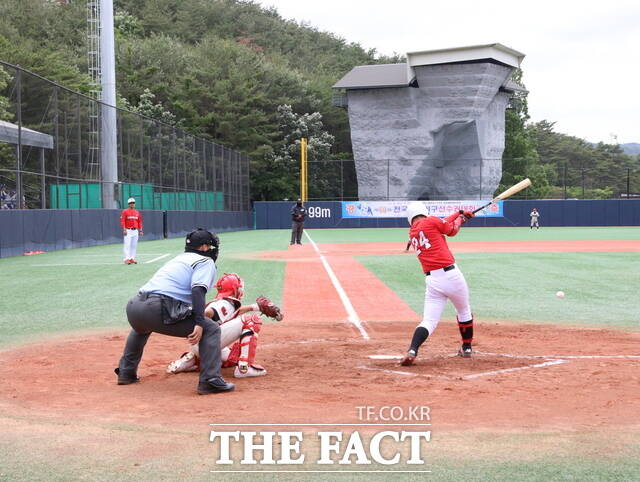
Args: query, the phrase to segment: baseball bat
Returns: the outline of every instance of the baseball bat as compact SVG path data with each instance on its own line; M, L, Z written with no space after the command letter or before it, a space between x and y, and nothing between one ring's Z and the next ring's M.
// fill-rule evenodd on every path
M525 179L512 186L501 193L493 199L488 203L478 208L473 211L474 214L478 212L497 201L503 200L510 197L520 191L531 185L531 182L529 178L525 178Z

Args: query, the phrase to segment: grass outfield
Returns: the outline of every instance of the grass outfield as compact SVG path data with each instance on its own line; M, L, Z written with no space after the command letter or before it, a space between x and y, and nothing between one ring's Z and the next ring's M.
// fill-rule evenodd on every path
M608 253L462 253L457 255L456 260L463 272L470 288L471 305L477 320L490 319L522 321L549 322L560 325L569 325L638 328L640 315L638 305L632 302L640 285L640 263L637 252L614 252ZM417 313L422 313L424 294L424 279L414 255L394 255L382 257L358 257L367 268L383 280ZM444 316L454 317L453 306L448 302ZM564 291L567 297L560 299L554 295L558 291Z
M640 261L637 252L613 252L609 253L461 253L456 257L470 285L472 305L478 319L496 319L639 329L640 310L634 300L640 281ZM166 260L183 250L182 238L139 243L139 265L133 266L121 265L121 244L51 252L39 255L0 259L0 289L3 295L0 305L0 347L41 338L53 333L127 326L123 310L126 302ZM246 280L248 300L264 294L281 304L285 262L242 258L245 254L288 249L289 230L259 230L221 234L221 254L218 264L218 272L238 272ZM527 228L484 228L464 229L451 242L458 240L471 241L551 239L589 240L640 239L640 228L621 227L617 228L548 228L532 231ZM389 286L419 314L423 308L423 277L414 256L407 253L382 257L359 257L360 261ZM404 245L407 231L403 229L332 229L309 231L315 243L399 241L399 251ZM565 291L567 298L557 299L554 293L559 290ZM444 315L452 317L450 305Z

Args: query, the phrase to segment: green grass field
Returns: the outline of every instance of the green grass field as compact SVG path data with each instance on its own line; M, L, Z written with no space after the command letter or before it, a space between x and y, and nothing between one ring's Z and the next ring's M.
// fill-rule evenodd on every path
M551 323L561 325L640 331L640 307L635 300L640 281L640 252L578 253L497 253L460 253L456 258L469 283L473 310L478 320ZM39 255L0 259L0 314L0 348L5 350L27 343L76 332L128 329L124 309L126 303L166 260L183 250L183 239L140 242L137 266L124 266L121 261L121 244L46 253ZM423 478L437 480L576 480L639 480L640 438L634 426L622 435L616 427L609 441L601 441L602 433L532 433L449 435L447 443L434 442L432 462L434 473ZM135 467L115 441L112 450L104 453L86 453L77 443L90 447L94 438L104 444L111 440L127 440L127 444L144 444L148 429L97 421L95 426L73 426L72 422L16 417L0 406L0 420L3 436L0 440L0 480L211 480L206 464L195 455L185 458L147 458ZM258 251L287 250L289 230L265 230L221 234L221 254L218 264L218 272L237 272L246 280L248 300L264 294L281 303L286 262L248 258ZM418 313L423 309L424 279L414 255L402 253L407 235L406 229L309 230L315 243L398 242L398 255L385 256L361 256L357 258ZM548 240L640 240L640 228L544 228L537 232L524 228L465 228L450 244L462 241ZM202 435L167 427L166 442L186 445ZM260 476L260 480L322 480L313 476ZM352 475L343 476L340 480L370 480L373 476ZM55 452L43 450L60 433ZM393 475L393 480L416 480L411 476ZM564 300L554 297L558 289L566 293ZM535 454L526 452L532 445L540 448ZM31 434L31 424L39 428L38 434ZM247 480L232 475L228 480ZM427 393L425 403L435 400ZM444 315L453 318L451 307ZM456 456L460 448L465 456Z

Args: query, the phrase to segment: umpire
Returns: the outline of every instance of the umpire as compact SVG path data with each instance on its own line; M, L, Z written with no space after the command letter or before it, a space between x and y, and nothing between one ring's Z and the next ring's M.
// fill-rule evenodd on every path
M301 238L302 238L304 222L307 214L307 210L304 206L302 200L303 199L298 198L296 204L292 206L291 213L292 219L292 229L291 236L290 245L295 245L293 244L301 245Z
M162 267L152 277L128 303L126 309L127 317L132 329L126 342L123 355L116 370L118 385L126 385L138 382L137 367L142 357L145 344L152 332L178 337L186 337L190 343L199 345L201 364L200 376L197 391L200 395L230 391L235 388L234 384L228 383L221 377L221 334L219 325L204 315L206 291L213 285L216 278L216 268L215 263L219 249L219 240L216 235L199 228L186 236L185 252L177 256Z

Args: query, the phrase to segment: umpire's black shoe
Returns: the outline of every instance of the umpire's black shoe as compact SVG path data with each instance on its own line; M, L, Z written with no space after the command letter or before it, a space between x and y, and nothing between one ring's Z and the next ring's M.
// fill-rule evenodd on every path
M232 383L228 383L221 377L215 377L210 379L206 382L199 382L197 390L198 394L202 395L209 394L219 393L232 391L235 389L235 385Z
M115 368L114 372L117 376L117 385L126 385L134 383L141 381L140 380L135 373L121 373L119 368Z

